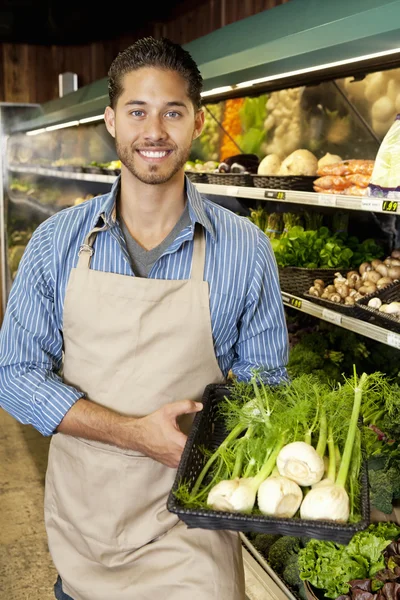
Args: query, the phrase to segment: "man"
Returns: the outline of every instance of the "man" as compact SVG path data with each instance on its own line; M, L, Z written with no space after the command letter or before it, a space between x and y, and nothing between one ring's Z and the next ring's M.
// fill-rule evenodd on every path
M45 519L51 555L60 576L55 588L56 598L79 600L242 600L245 594L239 537L232 532L189 529L165 508L194 413L200 410L205 385L224 381L230 369L240 379L249 379L253 368L261 369L265 380L273 385L286 376L288 344L276 266L267 237L249 221L201 197L183 173L193 140L200 135L204 121L201 100L202 77L189 54L171 41L144 38L117 56L109 71L110 104L105 111L105 123L114 140L122 171L110 193L60 212L38 226L25 252L10 297L0 339L0 404L19 421L31 424L45 435L52 435L45 488Z

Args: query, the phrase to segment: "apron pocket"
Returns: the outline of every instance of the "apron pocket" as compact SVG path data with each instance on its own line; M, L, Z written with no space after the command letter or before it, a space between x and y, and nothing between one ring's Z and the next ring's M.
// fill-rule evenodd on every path
M49 459L53 490L52 505L47 507L50 512L54 510L57 517L79 532L87 545L92 546L91 540L99 542L116 551L131 551L139 548L165 533L178 522L177 517L166 510L166 501L174 480L176 470L167 467L145 456L126 453L117 448L84 441L73 437L58 434L53 437Z

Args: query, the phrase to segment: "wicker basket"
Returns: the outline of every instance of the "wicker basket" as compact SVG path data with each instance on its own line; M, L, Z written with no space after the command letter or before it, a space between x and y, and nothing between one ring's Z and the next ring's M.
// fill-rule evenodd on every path
M314 192L313 183L316 178L315 176L292 176L282 175L273 176L251 175L254 187L260 188L264 188L286 190L309 191Z
M84 166L83 169L84 173L97 174L104 174L104 169L100 167L96 166Z
M248 173L217 173L210 172L206 173L208 182L210 184L221 185L236 186L249 187L253 187L252 176Z
M389 303L395 301L400 301L400 282L396 282L384 288L357 301L357 304L361 313L361 318L373 324L377 325L396 333L400 333L400 321L391 315L380 312L379 311L368 306L368 302L373 298L379 298L384 303Z
M66 172L78 173L82 173L83 171L83 167L81 166L65 165L60 166L56 167L58 170Z
M304 298L310 301L323 307L350 317L361 319L363 319L363 313L359 306L355 303L354 305L347 305L318 297L305 293Z
M361 480L361 496L362 518L360 522L352 524L339 524L335 522L306 520L297 518L285 519L264 516L225 512L198 508L194 509L185 507L176 497L174 493L178 488L183 479L193 485L205 463L206 459L201 449L215 450L227 436L223 424L219 417L218 405L230 392L229 387L218 384L211 384L206 387L203 396L203 410L195 416L194 423L184 450L167 503L168 510L176 515L191 528L200 528L214 530L232 530L244 532L273 533L284 535L303 536L335 541L341 543L347 543L355 533L368 527L370 511L368 481L368 475L365 461L363 462Z
M206 183L208 182L207 173L198 171L186 170L185 175L189 178L192 183Z
M280 284L282 291L301 297L305 297L305 295L314 283L315 279L322 279L324 282L333 281L336 272L341 270L337 268L333 269L325 268L320 268L310 269L299 267L279 267L279 274Z

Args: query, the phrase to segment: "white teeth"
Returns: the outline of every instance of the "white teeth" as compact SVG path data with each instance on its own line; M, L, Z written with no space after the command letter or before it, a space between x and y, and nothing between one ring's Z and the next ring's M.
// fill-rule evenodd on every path
M147 157L152 158L160 158L165 157L168 153L169 152L163 151L157 151L159 152L151 151L140 151L141 154Z

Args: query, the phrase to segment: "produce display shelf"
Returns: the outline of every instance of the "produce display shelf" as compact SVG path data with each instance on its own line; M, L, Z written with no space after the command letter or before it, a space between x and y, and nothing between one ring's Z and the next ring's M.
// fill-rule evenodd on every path
M245 187L246 186L230 186L201 183L194 183L199 193L260 200L266 201L270 200L297 204L336 208L341 209L359 210L382 213L395 213L400 214L400 202L390 201L382 199L342 195L324 194L312 192ZM54 168L49 168L14 165L9 165L10 171L22 173L34 173L38 175L68 179L82 180L112 184L116 180L116 175L82 173L70 171L64 171Z
M282 298L285 305L296 309L318 318L342 327L351 331L400 350L400 334L392 332L386 329L369 323L320 306L310 301L298 297L282 291Z
M220 195L268 201L269 200L305 205L309 205L342 209L360 210L372 212L387 213L395 213L400 214L400 202L395 202L377 198L327 194L323 194L312 192L256 188L241 186L227 186L214 184L194 183L199 192L205 194Z
M275 578L266 573L264 569L260 564L245 547L242 547L243 558L245 578L245 586L246 600L264 600L268 598L270 600L298 600L288 592L288 595L282 590L281 586L276 583Z
M239 533L243 548L243 559L245 568L246 580L246 596L251 600L258 597L263 600L270 598L274 600L282 600L286 599L293 600L298 600L270 566L260 553L256 549L243 533ZM264 595L260 596L251 595L252 589L257 589L255 583L259 589L261 586L264 591Z
M96 174L68 171L62 171L57 169L28 166L16 166L10 165L9 170L13 172L26 173L32 173L39 175L50 177L54 177L66 179L70 179L90 181L101 183L106 183L113 184L116 178L115 175Z
M23 206L33 210L41 214L45 218L52 216L54 214L60 210L60 208L66 208L64 207L55 207L54 205L46 204L48 205L42 203L35 198L27 196L19 195L15 195L11 193L9 196L10 201L14 204Z

